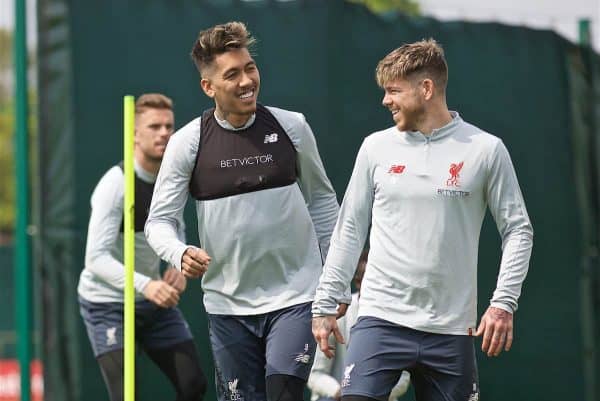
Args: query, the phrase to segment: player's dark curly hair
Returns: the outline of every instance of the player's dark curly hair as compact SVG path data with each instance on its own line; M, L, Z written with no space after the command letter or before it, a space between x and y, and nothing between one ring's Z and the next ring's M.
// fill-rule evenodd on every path
M246 48L251 50L253 44L256 42L247 29L245 24L241 22L229 22L224 24L220 24L200 32L191 52L191 56L197 68L201 74L214 60L216 56L231 50Z

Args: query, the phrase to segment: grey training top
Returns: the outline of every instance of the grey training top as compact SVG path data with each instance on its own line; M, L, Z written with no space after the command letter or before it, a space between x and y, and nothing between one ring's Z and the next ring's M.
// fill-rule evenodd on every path
M296 151L297 182L290 185L195 202L200 244L213 259L202 279L206 312L214 314L239 315L261 314L313 300L314 294L338 211L336 196L323 167L312 131L302 114L271 107L267 107L287 134ZM190 178L195 164L201 132L201 121L198 117L176 132L170 140L161 166L145 231L149 243L163 259L180 268L183 252L191 246L179 240L176 234L176 218L182 215L189 193ZM224 154L219 166L239 169L239 174L243 175L246 164L231 160ZM238 131L225 121L216 119L219 125L240 135L256 121L254 116ZM269 130L265 135L265 143L276 141ZM249 151L248 158L257 156Z
M123 247L124 238L121 229L123 218L124 190L124 177L123 170L118 166L114 166L105 173L96 186L91 197L91 211L88 229L85 257L85 267L80 276L78 287L78 292L81 297L90 302L123 302L124 296L125 277ZM159 279L160 275L159 269L160 259L148 244L142 230L135 233L135 261L134 284L136 295L136 300L144 299L143 290L150 280ZM137 179L150 183L154 183L156 176L142 169L136 162L134 166ZM185 227L182 220L177 220L177 234L180 238L184 238ZM136 205L141 203L139 198Z
M359 316L372 316L414 329L441 334L468 334L475 327L477 306L477 262L480 231L487 204L490 210L502 239L503 254L496 289L491 300L491 305L511 312L515 311L531 255L533 232L510 157L501 140L464 121L453 111L453 121L427 136L417 132L400 132L394 127L372 134L365 139L358 154L351 179L347 189L313 307L313 314L334 316L337 303L351 301L345 296L371 223L369 261L362 284Z

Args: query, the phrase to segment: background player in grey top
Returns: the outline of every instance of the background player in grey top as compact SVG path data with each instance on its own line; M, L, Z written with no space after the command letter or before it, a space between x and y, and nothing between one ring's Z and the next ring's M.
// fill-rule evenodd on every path
M161 257L179 268L188 277L202 277L205 308L209 315L211 344L215 362L219 400L243 399L247 401L300 400L316 348L310 329L310 307L338 211L336 196L324 170L312 131L302 114L257 104L260 82L258 69L248 49L254 41L242 23L230 22L201 31L191 54L201 76L200 84L204 93L215 101L215 108L205 111L175 134L169 144L158 176L146 230L147 240ZM187 244L177 236L178 221L190 193L195 200L201 248Z
M371 225L369 262L362 286L358 323L353 329L342 392L346 400L386 399L380 389L389 385L402 369L410 370L418 400L456 400L477 399L479 392L471 335L483 335L482 349L490 356L497 356L503 348L509 351L513 338L513 317L531 254L533 232L510 157L501 140L464 121L446 106L447 65L441 48L433 39L404 45L388 54L377 66L377 82L384 90L383 105L391 111L396 126L367 136L360 148L332 239L332 243L313 305L313 332L323 351L329 355L327 339L331 331L342 341L335 319L336 306L350 301L345 295L359 252ZM489 306L476 330L476 290L478 241L486 206L490 209L502 239L503 253L497 285ZM387 336L394 339L384 354L393 357L373 359L381 365L368 370L365 351L369 344Z
M136 341L165 374L176 388L177 400L200 401L206 391L206 380L200 367L196 349L187 323L176 306L180 296L186 287L186 277L172 266L160 277L160 259L147 243L143 231L157 173L168 141L173 132L174 119L171 100L162 94L144 94L137 99L135 109L135 146L134 150L136 207L135 212L135 262L134 283L136 294ZM123 215L124 173L121 165L110 168L97 184L91 199L91 209L85 257L85 267L80 276L78 289L81 312L93 350L99 364L112 401L123 400L123 293L125 285L123 259ZM184 239L184 227L181 221L178 225L178 236Z

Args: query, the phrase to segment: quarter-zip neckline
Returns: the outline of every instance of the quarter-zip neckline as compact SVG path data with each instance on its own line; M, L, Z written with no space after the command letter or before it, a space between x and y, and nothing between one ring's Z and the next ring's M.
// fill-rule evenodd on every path
M419 131L399 131L399 133L405 133L408 140L424 141L427 144L433 141L437 141L446 137L450 135L454 132L454 129L462 120L458 112L454 111L450 111L452 119L449 123L439 128L433 129L431 135L426 135Z

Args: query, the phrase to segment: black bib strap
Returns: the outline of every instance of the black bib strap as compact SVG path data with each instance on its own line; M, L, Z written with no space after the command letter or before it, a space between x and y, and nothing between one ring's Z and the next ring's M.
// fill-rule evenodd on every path
M214 109L205 110L202 115L199 148L190 182L190 193L196 200L211 200L256 191L287 186L296 182L296 151L289 137L277 120L267 108L258 104L254 123L249 127L236 131L228 130L220 126L214 116Z
M135 211L134 209L135 229L136 232L143 232L145 224L147 219L154 189L154 183L149 183L139 178L137 174L135 174ZM122 219L120 228L120 232L124 232L124 222ZM118 165L124 172L124 163L122 160Z

